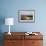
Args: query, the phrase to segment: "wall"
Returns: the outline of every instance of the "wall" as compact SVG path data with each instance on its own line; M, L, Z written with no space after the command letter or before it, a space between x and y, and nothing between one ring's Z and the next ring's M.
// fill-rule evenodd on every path
M11 31L14 32L15 31L16 32L20 32L18 31L22 32L29 31L29 32L33 31L37 31L44 32L43 35L46 31L46 0L0 0L0 5L1 3L0 8L0 16L1 18L12 17L15 19L15 23L14 26L11 27ZM18 20L18 10L35 10L35 23L19 23ZM7 31L8 33L8 26L7 26L4 24L1 25L0 23L1 27L0 25L1 28L0 29L1 32L6 32Z

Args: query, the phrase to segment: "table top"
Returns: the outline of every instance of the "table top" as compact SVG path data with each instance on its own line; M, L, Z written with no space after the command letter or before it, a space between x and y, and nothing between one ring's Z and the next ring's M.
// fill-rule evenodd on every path
M33 33L28 35L24 33L28 33L26 32L11 32L11 35L7 34L9 33L7 32L4 33L4 38L7 39L30 39L28 40L33 39L43 39L43 35L39 32L31 32ZM39 35L35 35L35 33L37 34Z

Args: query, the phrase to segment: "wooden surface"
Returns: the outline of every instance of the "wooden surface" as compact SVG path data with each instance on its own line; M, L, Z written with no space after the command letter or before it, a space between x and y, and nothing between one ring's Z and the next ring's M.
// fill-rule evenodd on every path
M43 46L43 41L41 40L24 40L24 46Z
M43 35L39 32L35 32L36 33L39 35L25 35L26 32L11 32L11 35L8 35L6 31L4 34L4 46L43 46ZM33 32L33 33L34 33L34 32Z

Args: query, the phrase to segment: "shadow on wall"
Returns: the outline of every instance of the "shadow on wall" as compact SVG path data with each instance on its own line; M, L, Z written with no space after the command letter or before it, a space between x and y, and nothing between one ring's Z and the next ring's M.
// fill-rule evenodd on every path
M5 22L5 17L4 16L0 16L0 46L3 46L3 37L2 26Z

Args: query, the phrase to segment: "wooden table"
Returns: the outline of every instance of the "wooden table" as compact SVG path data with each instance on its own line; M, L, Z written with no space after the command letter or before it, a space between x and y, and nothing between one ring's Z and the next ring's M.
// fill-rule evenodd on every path
M25 35L26 32L11 32L11 35L8 35L6 31L4 34L4 46L43 46L43 35L39 32L34 32L32 33L37 33L39 35Z

